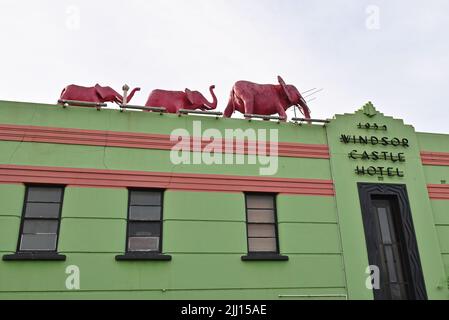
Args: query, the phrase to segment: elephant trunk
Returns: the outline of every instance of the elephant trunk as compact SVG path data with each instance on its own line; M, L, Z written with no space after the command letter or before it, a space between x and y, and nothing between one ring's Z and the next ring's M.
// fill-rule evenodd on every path
M310 109L309 108L306 101L301 96L300 102L298 106L300 106L302 110L302 114L303 113L305 118L307 119L311 119Z
M112 97L112 102L114 102L118 104L121 104L123 102L123 98L122 95L121 95L117 92L111 88L110 90L112 90L112 94L114 94L109 97L110 100Z
M129 103L133 97L136 92L140 91L140 88L135 88L135 90L134 88L128 96L127 99L127 103ZM123 101L123 98L122 99Z
M310 110L307 106L303 107L302 107L304 115L306 119L311 119Z
M213 99L212 103L206 100L205 105L209 111L210 110L216 109L218 104L218 100L214 92L215 87L213 84L209 89Z
M119 104L123 104L123 96L116 92L114 102L118 103ZM127 97L127 103L129 103L133 97L136 92L141 90L139 89L141 88L136 88L131 91L131 92Z

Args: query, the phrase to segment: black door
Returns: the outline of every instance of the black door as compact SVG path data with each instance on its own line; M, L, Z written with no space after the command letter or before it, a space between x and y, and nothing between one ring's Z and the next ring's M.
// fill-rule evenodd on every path
M405 263L406 260L404 256L406 250L403 245L403 241L404 237L401 233L399 214L394 197L388 196L372 196L372 213L376 222L376 231L377 253L380 264L379 266L380 272L380 290L384 291L382 295L387 299L398 300L405 300L410 298L409 287L409 282L410 278L407 273L408 269Z
M405 186L397 185L359 184L359 189L369 260L370 265L379 267L380 287L374 289L374 299L387 300L427 299L424 282L409 203Z

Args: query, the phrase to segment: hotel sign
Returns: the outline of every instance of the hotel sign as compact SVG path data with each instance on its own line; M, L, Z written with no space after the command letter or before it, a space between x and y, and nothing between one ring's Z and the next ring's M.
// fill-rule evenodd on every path
M342 134L340 138L341 142L347 145L352 144L355 146L359 146L360 148L354 148L348 155L350 159L355 160L371 161L376 163L376 165L367 166L365 165L357 165L355 169L356 174L363 176L366 175L371 176L404 177L404 173L396 165L406 161L405 157L404 150L410 147L408 138L389 137L385 135L380 136L370 135L348 135ZM388 131L388 127L385 125L372 124L368 123L363 125L359 123L356 127L361 130L365 130ZM377 151L367 151L362 148L368 146L381 146L385 148L385 150ZM392 147L396 149L395 151L387 150Z

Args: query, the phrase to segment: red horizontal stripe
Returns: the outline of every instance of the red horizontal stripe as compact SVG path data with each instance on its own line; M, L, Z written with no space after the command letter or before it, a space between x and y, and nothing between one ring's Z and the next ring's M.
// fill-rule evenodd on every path
M33 126L7 125L0 125L0 140L7 141L15 141L77 145L130 148L144 149L171 150L177 143L177 141L170 141L170 135L108 131L45 127ZM278 147L278 155L283 157L330 159L328 145L323 145L279 142ZM229 141L229 145L233 147L234 153L239 154L256 154L253 146L257 142L252 142L238 143ZM192 151L194 147L193 143L198 142L202 150L212 141L196 138L191 138L188 150ZM216 141L217 145L222 147L224 153L226 150L225 145L227 141L223 139ZM270 151L269 145L267 145L266 154Z
M424 151L422 152L421 153L421 157L423 165L444 166L449 166L449 153L437 152L428 152Z
M445 184L438 185L434 184L430 184L428 186L427 185L429 193L429 197L434 200L449 200L449 185Z
M280 178L202 174L193 174L135 171L87 169L79 168L45 167L9 165L0 165L0 183L38 183L59 184L88 187L137 187L195 191L238 192L271 192L287 194L294 194L324 196L335 196L332 180Z

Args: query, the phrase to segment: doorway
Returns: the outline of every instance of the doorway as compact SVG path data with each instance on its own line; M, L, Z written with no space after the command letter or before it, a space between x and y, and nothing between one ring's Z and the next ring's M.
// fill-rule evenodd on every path
M427 299L424 281L416 239L406 187L401 185L365 184L359 183L359 190L368 256L370 265L378 267L379 287L373 289L375 300L408 300Z

